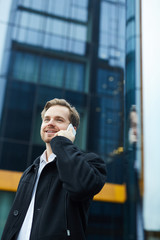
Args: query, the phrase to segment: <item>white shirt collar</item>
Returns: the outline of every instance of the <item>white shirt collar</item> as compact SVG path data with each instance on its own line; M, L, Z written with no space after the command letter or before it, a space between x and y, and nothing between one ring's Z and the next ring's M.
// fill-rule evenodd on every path
M46 157L46 149L41 156L40 159L40 164L43 162L47 163L46 164L50 162L55 161L53 160L57 157L56 156L54 153L50 154L50 155L47 162Z

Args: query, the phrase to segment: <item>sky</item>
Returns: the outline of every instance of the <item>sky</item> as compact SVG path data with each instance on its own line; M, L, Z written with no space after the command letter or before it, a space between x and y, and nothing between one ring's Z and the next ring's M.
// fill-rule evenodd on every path
M155 231L160 231L160 185L159 187L160 181L160 62L160 29L159 25L160 21L160 0L142 0L142 43L143 83L143 102L144 136L144 224L146 230Z

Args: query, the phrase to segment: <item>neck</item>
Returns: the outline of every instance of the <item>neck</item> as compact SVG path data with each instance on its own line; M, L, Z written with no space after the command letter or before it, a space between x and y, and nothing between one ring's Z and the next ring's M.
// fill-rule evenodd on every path
M51 148L50 143L46 143L46 159L48 163L48 160L49 156L53 153Z

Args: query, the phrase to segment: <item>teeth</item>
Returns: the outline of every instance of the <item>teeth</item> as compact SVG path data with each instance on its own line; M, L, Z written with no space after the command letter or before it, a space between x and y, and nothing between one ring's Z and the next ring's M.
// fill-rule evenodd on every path
M52 131L46 131L49 133L55 133Z

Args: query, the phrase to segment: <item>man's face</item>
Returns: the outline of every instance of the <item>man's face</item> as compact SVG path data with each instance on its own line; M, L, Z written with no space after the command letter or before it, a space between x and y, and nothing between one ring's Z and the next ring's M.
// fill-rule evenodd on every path
M62 130L66 130L70 122L69 117L70 113L68 108L64 106L56 105L51 107L46 111L46 112L43 119L40 132L42 140L46 143L50 143L51 140L55 135L58 131Z

